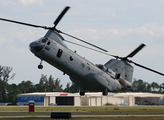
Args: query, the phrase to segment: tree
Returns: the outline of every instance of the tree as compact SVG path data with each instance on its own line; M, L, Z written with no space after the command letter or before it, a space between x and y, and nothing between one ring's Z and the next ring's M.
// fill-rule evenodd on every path
M42 73L39 83L39 84L44 86L48 86L48 84L47 75L43 75Z
M159 83L153 82L150 84L152 89L153 89L153 91L161 89L159 88L161 87L157 84Z
M8 67L4 66L0 66L0 80L6 82L6 84L9 80L14 78L15 74L14 72L10 77L10 74L13 69L12 67L6 66Z
M71 91L70 88L71 87L69 82L68 84L67 82L66 88L62 91L66 92L70 92Z
M40 84L37 84L35 85L37 93L38 92L43 92L47 91L48 85L47 75L43 75L42 73L39 83Z
M151 87L150 83L149 85L148 83L146 90L148 92L152 92Z
M23 93L25 93L34 92L30 90L33 88L33 83L32 82L28 80L29 81L23 81L19 84L18 85L19 90Z
M64 86L60 84L60 81L62 81L57 78L54 82L54 86L55 84L54 88L54 92L62 92L63 91L62 86Z
M139 79L139 80L134 79L132 86L133 91L138 92L146 92L147 91L147 87L148 83L143 81L144 80Z
M160 84L160 92L163 93L164 87L164 83Z
M53 77L52 76L51 74L48 80L48 88L47 88L49 92L54 92L55 85L55 81Z
M70 92L72 93L76 93L80 91L80 87L77 86L77 85L72 82L72 84L70 88Z
M13 70L12 67L0 66L0 101L2 102L6 102L7 100L7 89L8 83L7 83L9 80L14 78L15 74L14 72L12 75L10 75L12 70Z
M8 85L8 90L7 88L8 94L8 102L11 102L12 104L16 104L17 100L17 95L22 93L19 89L17 85L15 84L10 84L12 85Z
M41 75L41 77L39 82L40 83L36 85L36 88L38 92L59 92L63 91L62 86L60 83L60 80L57 78L55 81L54 79L51 74L48 80L46 75Z

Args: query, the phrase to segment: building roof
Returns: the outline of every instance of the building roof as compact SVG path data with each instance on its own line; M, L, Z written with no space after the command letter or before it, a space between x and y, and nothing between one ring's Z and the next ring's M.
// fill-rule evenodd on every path
M31 96L29 95L42 96L80 96L79 93L73 93L59 92L35 92L33 93L27 93L17 95L19 96L29 96L27 95Z
M108 95L108 96L123 97L129 96L140 97L164 97L164 94L147 93L139 92L134 92L118 93L113 93L109 92ZM35 92L33 93L27 93L17 95L19 96L29 96L27 95L32 96L30 95L39 96L80 96L79 93L75 93L59 92ZM102 92L86 92L85 95L89 97L90 96L102 96Z
M141 97L164 97L164 94L159 94L151 93L137 92L128 92L124 93L119 93L115 94L115 96L120 97L128 96Z

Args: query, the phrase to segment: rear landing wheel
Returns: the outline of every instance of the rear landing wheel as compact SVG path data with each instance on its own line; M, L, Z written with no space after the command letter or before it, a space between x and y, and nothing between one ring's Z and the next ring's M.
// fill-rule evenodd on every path
M85 92L80 92L80 96L84 96L85 94Z
M101 95L107 96L109 94L107 93L109 92L105 91L101 93L103 94Z

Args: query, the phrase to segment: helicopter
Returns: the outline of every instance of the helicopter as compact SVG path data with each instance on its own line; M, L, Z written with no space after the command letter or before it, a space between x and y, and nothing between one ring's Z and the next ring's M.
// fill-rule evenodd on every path
M108 91L118 91L124 89L128 89L132 87L132 83L133 71L134 69L131 63L137 66L148 70L156 73L160 75L164 76L164 74L155 70L152 69L144 66L133 61L127 58L131 58L135 55L142 49L146 46L143 43L140 45L133 51L125 57L120 57L115 55L109 54L107 50L76 37L55 28L66 13L70 8L69 6L66 6L62 12L59 15L54 22L54 26L53 27L41 26L22 22L1 18L0 19L0 20L19 24L37 28L42 28L48 30L46 34L38 40L34 41L29 44L29 48L32 53L41 60L40 64L38 65L38 69L43 69L42 61L43 62L44 61L48 63L63 72L63 75L67 74L72 82L78 86L83 89L79 94L83 96L85 95L85 90L87 90L95 92L102 92L102 95L108 95ZM78 54L77 53L76 51L72 51L72 50L68 48L65 42L67 42L75 44L107 55L114 57L114 59L109 60L107 63L103 64L94 64ZM95 49L78 44L64 39L64 37L60 35L62 34L68 36L85 43L91 45L91 46L97 48Z

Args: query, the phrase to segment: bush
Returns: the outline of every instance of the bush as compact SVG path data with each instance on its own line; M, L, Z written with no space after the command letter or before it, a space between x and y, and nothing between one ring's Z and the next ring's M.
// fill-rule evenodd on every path
M111 103L108 103L104 104L109 106L110 105L114 105Z

